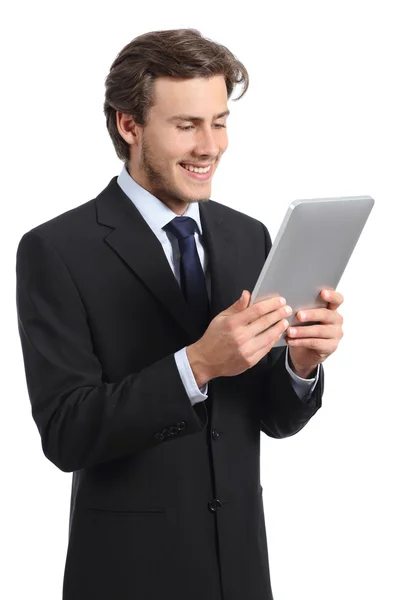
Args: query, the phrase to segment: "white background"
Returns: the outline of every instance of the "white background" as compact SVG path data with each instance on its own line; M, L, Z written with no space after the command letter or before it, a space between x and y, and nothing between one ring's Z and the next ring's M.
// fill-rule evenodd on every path
M248 67L251 88L239 102L230 101L228 128L230 144L213 183L211 198L263 220L274 239L289 203L296 198L367 194L374 197L376 204L337 289L343 294L344 337L336 353L325 362L326 384L322 409L298 435L280 441L262 436L262 481L274 600L396 600L400 599L399 566L399 406L398 347L399 255L397 210L400 199L400 114L399 71L400 41L396 2L337 1L267 2L170 2L162 4L115 1L111 3L87 2L21 2L2 10L1 111L2 281L3 325L2 329L1 510L2 571L0 597L9 600L36 597L46 600L60 598L67 542L71 475L60 471L42 455L39 435L30 412L17 327L15 300L15 254L18 241L27 230L96 196L122 168L108 135L102 110L105 77L114 58L126 43L145 31L183 27L196 27L207 37L226 45Z

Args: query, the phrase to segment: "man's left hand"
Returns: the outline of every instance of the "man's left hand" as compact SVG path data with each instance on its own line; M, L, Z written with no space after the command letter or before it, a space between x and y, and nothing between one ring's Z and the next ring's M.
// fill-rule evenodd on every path
M328 301L327 308L301 310L295 315L298 321L303 322L316 321L321 323L317 325L302 325L298 327L289 327L286 331L286 341L289 347L289 353L292 369L299 377L308 378L314 375L315 368L336 350L343 335L342 325L343 319L342 315L337 312L338 307L343 303L344 297L336 291L327 289L322 290L320 294L323 300Z

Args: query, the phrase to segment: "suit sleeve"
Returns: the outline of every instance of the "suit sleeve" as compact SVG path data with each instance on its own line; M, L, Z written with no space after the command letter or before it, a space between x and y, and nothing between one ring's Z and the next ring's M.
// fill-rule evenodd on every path
M306 402L299 397L294 389L292 379L286 367L286 354L285 347L273 348L260 362L258 366L262 372L262 396L260 402L260 429L270 437L279 438L288 437L295 434L304 427L321 406L324 386L324 367L320 365L318 381L309 398ZM262 224L265 238L266 257L271 249L271 239L267 228Z
M16 297L19 334L21 341L27 386L34 420L40 433L43 451L47 458L63 471L69 472L92 466L153 447L177 437L201 431L206 426L207 414L201 402L195 411L191 404L177 368L173 353L136 373L129 374L120 381L105 382L100 362L93 350L91 335L83 303L66 265L50 241L37 231L32 230L22 236L18 246L16 261Z
M263 360L267 359L263 374L264 382L262 387L263 393L260 403L260 429L269 436L275 438L281 438L288 437L297 433L304 427L321 406L324 386L324 370L321 364L318 382L309 399L305 402L299 397L293 388L290 375L287 371L285 363L285 348L273 348Z

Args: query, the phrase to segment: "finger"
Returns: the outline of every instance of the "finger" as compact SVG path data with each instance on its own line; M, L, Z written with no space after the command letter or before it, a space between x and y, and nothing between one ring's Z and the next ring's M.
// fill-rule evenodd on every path
M261 316L267 314L280 308L285 305L285 301L282 303L280 295L275 297L265 300L258 302L238 313L234 315L235 323L237 325L247 325L253 322Z
M302 322L318 322L330 324L343 324L343 318L341 314L334 310L327 308L320 308L318 309L312 309L302 310L296 313L296 317L298 321Z
M244 344L243 350L249 352L250 355L252 355L256 352L267 346L275 344L278 339L284 334L287 328L287 322L280 320L276 324L272 326L266 331L248 340L248 342Z
M336 291L337 290L323 289L320 294L321 296L324 300L329 302L328 307L329 310L335 310L343 303L344 299L343 295Z
M339 341L335 339L309 338L303 338L297 339L287 338L286 340L287 344L291 347L303 347L308 349L313 350L319 354L325 354L330 355L337 349Z
M257 319L251 323L250 323L244 328L245 334L249 338L253 337L260 334L279 321L287 318L292 313L292 309L286 305L274 311L261 316ZM287 328L288 323L287 321L286 326Z
M313 325L311 326L289 327L286 332L289 337L294 339L303 338L315 338L334 339L338 339L342 338L340 326L336 325Z

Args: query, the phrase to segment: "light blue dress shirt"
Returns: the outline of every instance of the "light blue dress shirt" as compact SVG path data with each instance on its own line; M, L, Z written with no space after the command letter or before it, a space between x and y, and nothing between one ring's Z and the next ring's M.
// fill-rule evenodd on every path
M177 216L169 207L137 183L130 175L124 164L117 181L124 193L129 197L160 242L164 251L169 264L180 286L179 249L178 241L172 233L164 230L164 226ZM181 379L192 405L207 399L208 386L207 382L202 388L198 387L187 356L186 346L174 354L175 359ZM201 264L205 273L206 282L209 299L211 295L211 280L208 267L208 262L202 242L202 229L198 203L194 202L189 204L184 215L192 218L196 221L200 235L195 231L195 241ZM311 379L303 379L296 375L290 367L288 360L288 346L286 352L286 368L291 376L293 387L300 399L307 402L318 382L320 366L318 366L316 377Z

